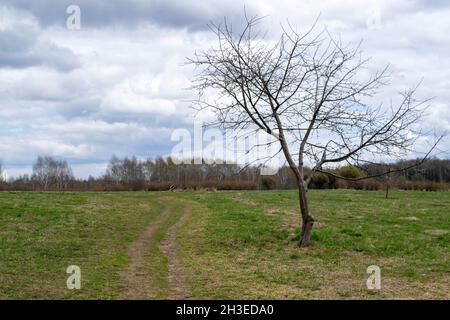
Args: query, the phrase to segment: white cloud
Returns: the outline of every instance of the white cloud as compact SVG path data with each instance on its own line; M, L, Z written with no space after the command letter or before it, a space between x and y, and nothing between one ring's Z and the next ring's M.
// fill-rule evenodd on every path
M102 111L106 113L113 112L125 113L148 114L164 116L173 115L176 111L176 107L173 101L165 99L158 99L149 97L143 93L139 93L133 90L131 86L126 85L117 87L103 99L100 106Z
M112 154L146 157L158 154L167 154L171 147L170 133L179 126L191 129L194 112L188 107L195 94L188 90L192 69L182 63L197 50L210 46L214 40L205 27L210 20L219 20L224 15L230 15L236 24L244 6L244 1L161 1L103 2L81 1L82 17L82 30L72 31L65 28L65 1L40 1L7 1L0 5L0 156L11 175L27 171L38 154L48 154L68 159L76 168L75 172L84 176L98 171ZM390 62L393 73L392 85L382 92L380 98L386 100L397 91L414 85L423 78L420 93L422 97L434 97L433 105L424 124L425 129L450 130L450 60L450 14L448 2L409 0L390 1L328 0L322 1L304 0L245 1L248 12L269 15L261 25L269 30L268 37L276 37L280 22L288 22L305 31L320 13L319 28L326 25L331 33L341 36L344 41L358 42L363 39L362 49L366 55L373 57L373 69ZM368 25L375 8L380 14L377 29ZM198 119L209 119L212 114L200 113ZM450 140L441 147L450 151ZM159 16L154 13L155 7L161 9Z
M26 13L24 14L18 11L5 7L0 7L0 67L9 68L24 68L41 65L64 71L69 71L80 66L77 57L67 48L59 46L41 34L39 26L36 20Z

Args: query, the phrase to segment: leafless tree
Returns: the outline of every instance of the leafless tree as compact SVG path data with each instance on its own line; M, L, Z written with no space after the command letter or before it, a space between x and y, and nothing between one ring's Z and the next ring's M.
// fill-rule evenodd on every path
M300 33L290 25L283 27L280 38L275 43L257 28L262 18L246 16L244 27L237 33L225 19L223 23L210 25L217 39L217 45L197 53L187 61L196 67L192 86L200 95L194 106L199 110L212 110L218 119L210 124L226 129L242 130L251 128L263 131L272 136L277 143L297 181L302 224L299 246L303 247L309 244L314 221L309 209L307 195L308 185L315 174L342 162L357 164L378 155L385 157L396 157L411 150L420 134L413 129L421 117L427 102L415 98L416 87L403 92L397 105L391 102L390 106L374 105L374 95L384 86L388 84L389 77L386 68L368 75L367 60L362 57L360 46L349 46L334 38L325 30L315 33L315 25L305 33ZM305 175L305 167L308 163L312 168L309 175Z
M32 180L37 183L37 188L45 190L49 190L53 189L62 190L68 189L70 182L74 180L74 176L72 170L67 161L59 161L49 156L38 156L36 162L33 166L33 171Z

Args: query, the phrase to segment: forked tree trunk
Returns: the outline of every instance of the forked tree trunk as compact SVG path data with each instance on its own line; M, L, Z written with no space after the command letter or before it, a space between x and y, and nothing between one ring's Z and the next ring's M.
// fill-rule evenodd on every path
M313 217L309 213L308 203L307 196L307 190L305 186L301 183L299 186L299 196L300 210L302 218L302 226L299 243L299 247L305 247L309 244L313 227L314 221Z

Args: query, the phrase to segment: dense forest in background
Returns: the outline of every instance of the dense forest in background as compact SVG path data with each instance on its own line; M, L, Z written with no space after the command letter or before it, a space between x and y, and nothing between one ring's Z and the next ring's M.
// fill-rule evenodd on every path
M105 174L99 177L90 177L86 179L76 179L70 166L66 161L60 161L48 156L39 156L34 164L32 174L11 178L6 181L2 177L2 167L0 162L0 190L21 191L135 191L145 190L150 191L185 189L190 190L232 190L281 189L296 188L296 180L290 168L286 166L280 168L276 174L271 176L260 175L260 166L242 166L235 164L222 164L212 163L192 164L195 162L177 164L171 157L141 160L135 157L125 158L112 157ZM317 174L311 182L309 187L319 189L351 188L369 190L378 190L387 188L394 188L406 190L435 191L448 191L450 187L450 160L429 159L425 163L406 170L375 178L370 178L357 181L342 180L326 174ZM414 165L418 160L404 160L391 164L367 164L360 167L344 166L335 168L331 171L340 176L348 178L358 178L373 175Z

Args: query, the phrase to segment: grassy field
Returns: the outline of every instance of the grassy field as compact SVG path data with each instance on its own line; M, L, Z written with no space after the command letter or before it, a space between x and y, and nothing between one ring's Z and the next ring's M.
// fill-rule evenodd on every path
M0 192L0 299L147 299L200 298L349 299L353 298L372 299L386 298L403 299L425 298L450 299L450 193L392 192L390 199L385 199L383 192L344 190L311 190L309 194L311 210L317 222L312 237L311 246L304 249L297 248L299 217L296 191L289 191L114 193L38 193ZM381 290L368 290L366 286L366 268L377 264L381 269ZM66 268L70 265L79 265L82 277L80 290L68 290Z

